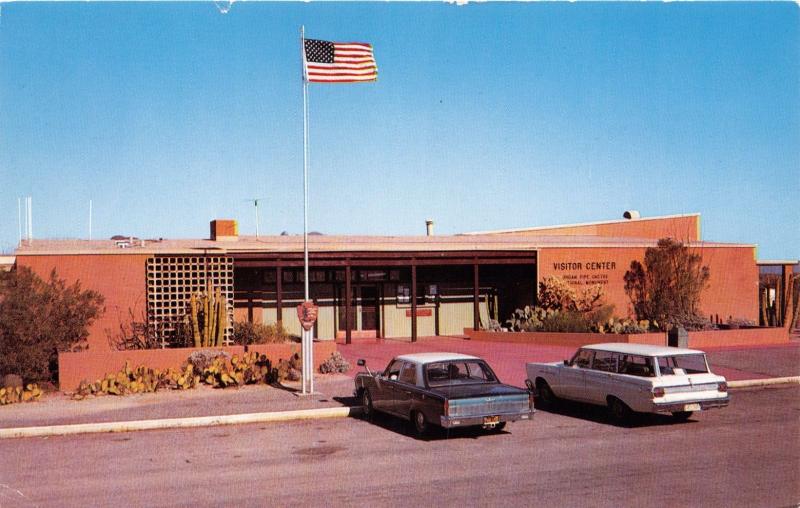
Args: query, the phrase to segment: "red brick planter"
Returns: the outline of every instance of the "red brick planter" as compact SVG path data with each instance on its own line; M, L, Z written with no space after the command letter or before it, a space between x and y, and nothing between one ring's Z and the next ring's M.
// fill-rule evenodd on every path
M61 391L74 391L82 380L94 381L111 372L116 372L122 369L127 360L133 368L143 365L155 369L180 368L194 351L207 348L172 348L166 349L115 351L90 350L72 353L59 353L59 386ZM274 364L281 359L288 359L292 354L301 352L301 345L297 343L286 343L284 344L268 344L248 346L234 346L218 348L231 354L243 355L246 350L266 355ZM336 350L336 344L331 341L314 343L314 361L315 369Z

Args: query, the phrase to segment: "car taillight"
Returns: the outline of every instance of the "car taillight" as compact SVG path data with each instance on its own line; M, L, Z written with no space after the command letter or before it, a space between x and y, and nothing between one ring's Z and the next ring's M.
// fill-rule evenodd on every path
M728 388L727 384L725 381L718 383L718 391L723 392L727 392Z
M663 397L665 394L665 389L662 387L657 387L653 388L652 393L654 398Z
M445 400L444 405L444 414L445 416L449 416L449 400Z

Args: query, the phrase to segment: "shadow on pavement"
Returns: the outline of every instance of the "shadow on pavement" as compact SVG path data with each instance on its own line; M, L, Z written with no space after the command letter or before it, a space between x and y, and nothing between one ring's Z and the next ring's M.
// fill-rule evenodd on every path
M371 424L392 432L423 442L457 439L477 439L486 436L508 434L507 430L498 431L496 430L482 429L481 427L471 427L450 429L446 429L436 426L431 426L425 434L421 436L417 434L413 424L409 421L396 417L382 413L376 413L369 417L362 417L360 418Z
M623 422L616 422L611 416L608 409L604 406L582 403L560 399L556 403L545 404L538 400L535 406L536 410L573 418L577 418L597 423L625 428L632 428L652 426L664 426L697 423L691 419L681 422L670 415L649 413L635 413Z

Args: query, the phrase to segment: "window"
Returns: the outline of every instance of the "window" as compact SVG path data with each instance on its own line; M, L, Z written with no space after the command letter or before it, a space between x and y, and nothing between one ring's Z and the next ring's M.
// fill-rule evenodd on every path
M605 351L596 351L592 369L607 372L617 372L617 356L613 353Z
M416 385L416 365L412 363L406 362L403 366L400 372L399 380L402 382L414 385Z
M655 377L655 370L652 358L638 355L623 355L619 364L619 373L642 377Z
M406 304L410 303L411 290L410 286L401 284L397 286L397 304Z
M483 362L466 360L468 361L439 362L428 364L426 367L428 382L430 386L442 386L452 384L465 384L476 383L495 382L496 379L491 371Z
M403 363L401 360L394 360L387 368L385 374L387 378L395 380L399 378L400 371L402 367Z
M666 357L659 357L658 362L661 375L680 375L700 373L708 373L705 355L699 354L685 355Z
M589 350L580 349L575 354L569 364L580 368L589 368L592 358L593 352Z

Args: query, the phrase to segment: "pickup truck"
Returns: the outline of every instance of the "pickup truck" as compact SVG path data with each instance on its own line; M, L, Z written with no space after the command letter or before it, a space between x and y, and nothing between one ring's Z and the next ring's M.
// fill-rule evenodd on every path
M507 422L531 419L534 411L532 394L527 390L501 383L485 361L477 357L455 353L419 353L398 356L391 360L383 372L372 372L367 368L365 372L358 373L355 379L355 394L362 403L365 415L369 416L378 411L412 421L418 434L423 434L433 425L448 428L470 426L480 426L487 429L502 430ZM366 361L358 359L358 365L366 367Z
M662 346L622 343L591 344L579 348L570 360L553 363L526 363L526 384L542 402L553 404L558 398L607 406L614 420L623 421L636 412L659 413L671 413L676 419L685 420L697 411L727 406L729 402L726 378L711 373L704 351Z

